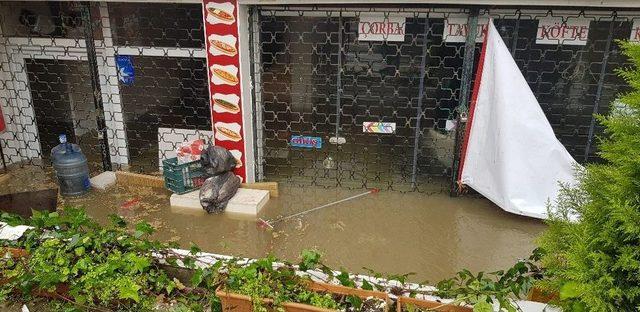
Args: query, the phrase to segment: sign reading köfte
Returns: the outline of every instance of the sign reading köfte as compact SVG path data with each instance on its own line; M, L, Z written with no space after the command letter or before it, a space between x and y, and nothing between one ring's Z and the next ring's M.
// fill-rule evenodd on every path
M588 37L590 20L583 18L569 18L564 22L562 17L546 17L540 19L538 23L538 27L536 39L536 44L552 44L575 45L586 45Z
M396 129L396 123L390 122L363 122L363 132L366 133L374 133L387 134L391 134L395 133Z
M401 16L388 15L382 14L361 14L359 18L358 33L358 40L363 41L404 41L405 37L405 32L406 18Z
M640 19L635 19L634 18L633 23L631 30L631 33L629 39L629 41L636 42L640 42Z
M456 43L466 42L466 38L469 30L468 19L467 15L456 16L452 15L445 18L444 22L444 26L443 35L445 42L458 42ZM483 42L487 27L489 19L488 17L478 17L477 25L478 25L477 29L476 40L477 43Z

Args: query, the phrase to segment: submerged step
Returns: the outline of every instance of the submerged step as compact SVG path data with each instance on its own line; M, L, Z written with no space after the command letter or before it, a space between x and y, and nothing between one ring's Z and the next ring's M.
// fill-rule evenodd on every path
M237 193L231 198L224 212L243 214L257 215L260 210L265 206L270 197L270 192L266 190L251 189L239 188Z
M260 210L265 206L270 197L269 191L265 190L239 188L237 192L230 200L226 207L225 212L231 213L253 215L257 215ZM170 205L173 207L178 207L198 209L202 209L199 199L199 190L180 195L174 193L170 198Z
M90 183L92 187L100 190L104 190L109 187L116 184L117 179L116 178L116 174L112 171L107 171L99 174L91 178L90 179Z

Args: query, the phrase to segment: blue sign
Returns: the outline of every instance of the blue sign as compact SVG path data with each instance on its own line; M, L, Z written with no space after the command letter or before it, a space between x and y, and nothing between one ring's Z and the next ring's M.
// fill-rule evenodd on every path
M125 85L129 86L133 84L135 75L134 70L132 63L132 59L130 55L116 55L116 64L118 71L118 77L120 82Z
M291 136L290 143L291 146L294 147L311 148L315 148L320 149L322 146L322 138L320 137L306 136L301 136L293 135L295 136Z

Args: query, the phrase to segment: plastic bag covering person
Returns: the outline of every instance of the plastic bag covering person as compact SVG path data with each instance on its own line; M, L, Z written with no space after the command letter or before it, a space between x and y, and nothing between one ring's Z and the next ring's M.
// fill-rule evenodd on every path
M229 151L221 147L209 145L201 156L201 161L207 175L210 176L203 184L200 190L199 199L202 207L209 213L219 213L223 212L228 202L235 194L241 183L240 179L232 171L237 165L236 160Z
M199 197L201 205L208 213L219 213L223 212L228 202L235 194L241 183L239 178L231 171L226 172L206 179L200 190Z
M210 145L206 149L201 156L201 161L204 168L208 176L212 176L220 174L228 171L232 171L236 167L237 163L235 158L229 151L224 148L217 146Z

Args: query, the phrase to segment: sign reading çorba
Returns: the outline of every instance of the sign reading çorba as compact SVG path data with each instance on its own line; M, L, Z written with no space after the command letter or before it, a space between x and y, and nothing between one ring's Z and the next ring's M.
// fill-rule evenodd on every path
M381 14L361 14L359 18L358 33L358 40L363 41L404 41L405 37L405 30L406 18L402 16L398 16L380 13Z

